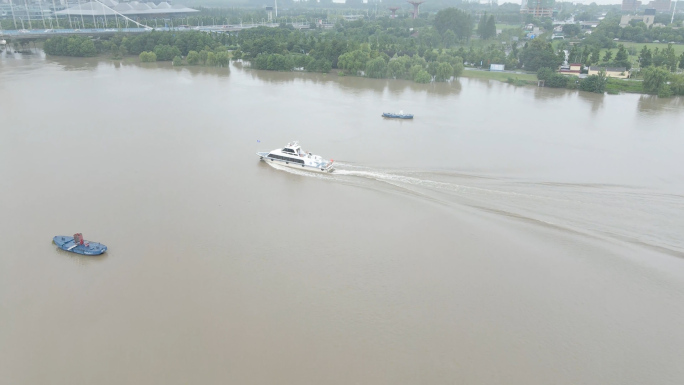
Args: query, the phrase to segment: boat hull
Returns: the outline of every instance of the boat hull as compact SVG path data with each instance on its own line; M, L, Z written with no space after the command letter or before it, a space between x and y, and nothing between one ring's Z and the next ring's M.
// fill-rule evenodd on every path
M269 163L273 163L288 167L299 170L321 173L330 173L334 171L334 168L331 163L328 167L322 168L299 164L278 159L268 157L268 153L257 153L261 160Z
M86 241L84 245L76 244L72 236L54 236L53 241L60 249L77 254L93 256L94 255L101 255L107 250L107 246L99 243Z

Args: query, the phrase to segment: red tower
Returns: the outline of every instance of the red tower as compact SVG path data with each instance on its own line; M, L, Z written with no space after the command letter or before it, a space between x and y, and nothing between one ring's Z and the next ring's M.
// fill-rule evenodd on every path
M397 7L389 7L388 9L392 12L391 17L393 19L397 18L396 17L396 11L401 8Z
M419 5L425 2L425 0L422 1L406 1L409 3L413 5L414 7L413 15L413 19L416 19L418 15L419 11Z

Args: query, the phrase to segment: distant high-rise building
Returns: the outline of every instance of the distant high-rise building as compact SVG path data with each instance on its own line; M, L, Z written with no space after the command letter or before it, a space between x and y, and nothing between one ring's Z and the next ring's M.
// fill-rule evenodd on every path
M554 0L528 0L523 2L520 13L525 14L530 14L536 17L552 17L553 15Z
M623 11L636 12L638 8L642 5L641 1L635 0L623 0L621 10Z
M660 12L666 12L670 10L671 8L671 0L653 0L648 3L648 7Z

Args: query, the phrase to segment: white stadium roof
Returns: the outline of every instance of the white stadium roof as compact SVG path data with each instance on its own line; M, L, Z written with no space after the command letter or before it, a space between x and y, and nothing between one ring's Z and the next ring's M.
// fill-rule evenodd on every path
M54 13L58 15L92 16L113 15L117 13L128 16L162 15L199 12L200 11L180 5L175 5L171 6L168 2L162 2L157 5L151 2L140 2L136 1L120 3L114 0L101 0L97 1L92 1L74 6Z

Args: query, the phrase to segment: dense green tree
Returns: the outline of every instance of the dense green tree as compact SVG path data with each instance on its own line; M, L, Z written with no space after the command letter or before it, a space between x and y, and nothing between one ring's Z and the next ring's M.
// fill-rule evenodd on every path
M181 56L180 48L166 44L162 45L158 45L154 47L154 52L156 56L158 61L171 61L176 56Z
M199 64L200 59L199 54L197 51L189 51L186 57L186 60L189 65L195 65Z
M142 62L155 62L157 61L157 57L155 53L151 52L144 51L139 54L139 60Z
M651 50L647 48L648 47L644 45L639 55L639 61L641 68L647 67L651 65L652 63L652 54Z
M443 62L438 64L436 72L435 79L436 81L441 82L448 81L452 77L454 73L454 69L453 68L450 64L446 62Z
M199 62L203 65L207 64L208 54L209 52L205 50L201 50L199 53Z
M266 70L268 66L268 57L271 55L265 54L258 54L257 57L251 60L251 65L252 67L257 69Z
M447 48L453 47L456 44L457 38L455 34L452 30L448 30L444 33L443 38L443 45Z
M539 81L540 80L544 80L544 81L550 78L553 74L555 71L550 68L546 67L542 67L537 70L536 75Z
M61 37L50 38L45 42L43 47L46 54L58 56L68 56L83 57L94 56L98 52L92 40L84 36L66 37L59 36Z
M220 44L210 35L203 32L195 31L187 31L183 32L173 31L164 32L156 31L138 35L134 37L128 37L122 38L122 43L131 54L137 55L143 51L153 51L157 45L167 45L175 47L180 51L180 55L186 55L191 50L198 51L207 47L213 49ZM173 56L170 58L164 60L172 60Z
M581 80L579 86L579 90L585 91L604 94L607 81L606 80L605 71L600 71L598 75L591 75Z
M664 51L665 61L664 65L665 64L669 70L673 72L676 71L677 65L677 57L673 48L672 44L668 44L667 48L662 51Z
M97 50L96 50L93 42L89 39L86 40L81 42L80 47L80 54L84 56L93 56L97 54Z
M418 64L413 64L409 70L409 78L415 80L415 79L419 72L423 71L426 73L428 72L423 70L425 68ZM429 77L429 72L428 75Z
M552 45L540 38L536 38L527 43L520 53L520 59L525 69L529 71L536 71L540 68L544 67L551 68L556 68L561 64L558 56L554 52Z
M614 62L617 66L621 67L625 67L628 71L631 67L631 62L629 61L628 54L623 44L619 44L618 46L618 50L615 56L615 60Z
M419 70L414 77L414 81L418 83L429 83L431 80L431 75L425 70Z
M680 69L684 69L684 53L683 51L679 58L679 67Z
M562 28L563 33L568 37L572 37L576 36L581 33L581 30L578 24L564 24Z
M607 50L604 55L603 61L606 62L610 62L612 59L612 51L608 50Z
M408 56L405 55L403 56L391 59L388 64L388 73L390 77L400 79L405 79L409 78L409 71L412 65L412 59Z
M591 52L591 54L588 60L587 61L587 65L596 64L598 64L600 60L600 48L598 47L594 47Z
M659 67L665 65L666 57L663 49L662 53L657 46L653 52L653 64L654 66Z
M294 66L296 69L301 68L303 68L308 71L313 71L315 60L313 57L307 55L301 54L290 54L293 55Z
M559 64L561 64L565 63L566 59L566 53L562 46L558 51L557 56L558 54Z
M434 61L431 61L427 63L426 71L427 71L431 76L432 77L436 76L437 72L438 63Z
M328 60L324 59L319 59L315 61L315 71L323 73L327 73L331 71L332 67L332 62Z
M643 90L648 93L657 94L660 96L670 96L671 92L667 83L670 76L669 71L663 67L652 67L645 68L642 72L644 77L643 84Z
M552 73L549 77L544 84L545 87L558 88L563 88L567 87L568 82L574 77L564 75L557 73Z
M579 62L582 63L586 63L586 65L590 65L591 63L590 59L591 51L590 47L586 45L585 45L580 58Z
M292 57L288 55L274 54L269 54L268 56L266 69L274 71L291 71L294 67L294 61Z
M216 54L213 52L207 52L207 56L206 65L211 66L216 66L217 64L216 58Z
M338 61L338 68L345 70L348 74L356 75L360 71L364 71L366 64L370 59L370 49L367 45L363 45L361 48L344 54L339 56Z
M452 66L453 70L453 75L454 77L458 77L463 73L464 69L463 60L460 56L456 56L452 62L449 64Z
M575 45L573 45L570 50L568 54L568 62L571 63L576 63L580 61L579 58L580 53L578 47Z
M183 65L182 58L179 56L175 56L172 61L172 65L175 66L181 66Z
M684 74L680 75L681 74L671 74L670 77L669 82L670 80L669 86L673 94L678 95L684 95Z
M223 67L228 67L229 65L230 59L230 55L225 51L221 51L216 53L216 66Z
M374 59L370 60L366 63L366 71L365 69L366 76L373 78L385 78L387 73L387 64L383 58L378 57Z
M496 37L496 21L494 15L490 15L488 19L487 20L485 27L485 33L486 39L490 39Z
M439 34L443 36L449 30L453 31L458 40L469 40L472 32L472 20L470 15L464 11L454 8L447 8L439 11L436 15L434 21L434 26Z

